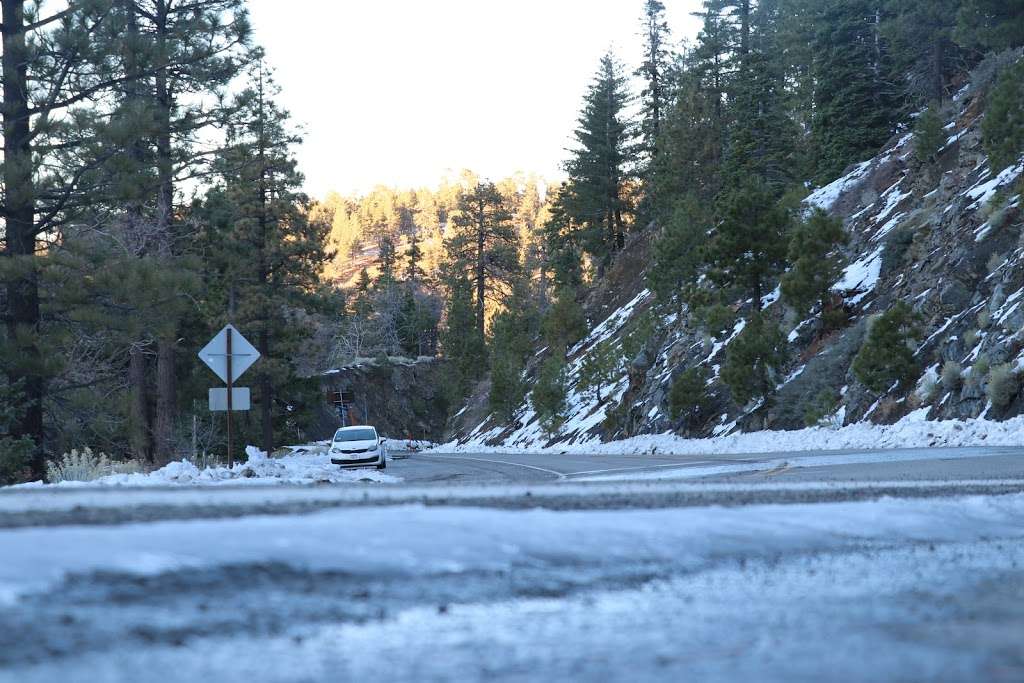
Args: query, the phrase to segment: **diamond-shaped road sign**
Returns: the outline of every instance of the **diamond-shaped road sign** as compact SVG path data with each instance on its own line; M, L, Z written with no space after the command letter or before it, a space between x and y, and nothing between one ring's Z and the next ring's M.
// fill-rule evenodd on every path
M224 327L198 354L199 358L223 381L228 382L227 369L227 337L230 329L232 348L231 353L232 385L260 357L260 353L242 335L236 328L229 324Z

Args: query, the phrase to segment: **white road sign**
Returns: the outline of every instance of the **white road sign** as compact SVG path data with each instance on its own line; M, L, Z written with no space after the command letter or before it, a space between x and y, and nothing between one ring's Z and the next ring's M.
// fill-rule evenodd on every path
M260 357L260 353L245 339L239 331L229 324L224 327L199 353L199 357L223 381L228 382L227 369L227 342L228 330L231 330L231 337L232 347L231 360L232 376L230 382L233 383Z
M251 407L250 389L247 387L232 387L232 411L248 411ZM209 411L227 411L227 387L220 388L212 388L208 390Z

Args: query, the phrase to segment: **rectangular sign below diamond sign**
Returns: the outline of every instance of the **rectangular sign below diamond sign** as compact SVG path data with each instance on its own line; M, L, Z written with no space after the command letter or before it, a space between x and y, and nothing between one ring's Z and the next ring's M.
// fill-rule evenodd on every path
M250 389L247 387L232 387L232 411L248 411L251 407ZM227 388L212 388L208 390L209 410L222 412L228 410L227 399Z

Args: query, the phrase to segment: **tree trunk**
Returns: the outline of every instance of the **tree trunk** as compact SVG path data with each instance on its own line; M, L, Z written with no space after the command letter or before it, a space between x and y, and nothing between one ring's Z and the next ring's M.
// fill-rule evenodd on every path
M7 303L6 328L9 342L15 345L12 358L6 359L7 379L12 384L19 384L24 397L24 409L11 428L12 436L29 436L35 445L30 464L32 476L42 478L45 474L45 460L43 450L43 414L42 405L45 389L38 336L40 329L40 305L38 265L35 255L36 240L35 217L36 188L34 181L28 93L27 63L29 58L26 42L24 0L2 0L2 59L3 100L0 110L3 120L4 153L3 176L5 193L4 200L5 245L3 255L6 260L4 274Z
M172 95L168 83L167 65L165 62L157 72L155 80L157 119L156 149L158 182L157 211L157 227L160 255L169 261L173 256L174 249L173 220L173 204L174 188L171 128ZM154 422L156 458L163 463L170 457L173 447L173 426L175 421L177 404L175 374L175 353L176 319L168 322L173 327L168 337L162 337L158 342L157 377L156 390L157 414ZM156 26L162 48L159 53L166 60L167 8L166 0L158 0Z
M170 461L174 453L174 425L176 413L176 386L175 359L176 345L174 340L165 338L158 341L157 357L156 414L154 425L155 458L158 463L165 463Z
M479 338L482 342L485 337L485 322L484 318L485 310L484 300L485 296L485 218L484 203L481 198L478 205L478 211L476 269L476 283L477 333Z
M133 458L140 461L149 461L152 455L150 447L150 432L146 386L146 362L145 355L141 346L133 343L129 351L129 369L128 373L129 387L129 437Z

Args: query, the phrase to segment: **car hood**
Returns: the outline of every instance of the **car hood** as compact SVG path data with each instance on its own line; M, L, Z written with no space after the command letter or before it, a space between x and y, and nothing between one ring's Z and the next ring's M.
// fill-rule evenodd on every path
M361 440L359 441L351 441L333 442L331 448L332 450L339 451L352 451L369 449L377 447L377 440Z

